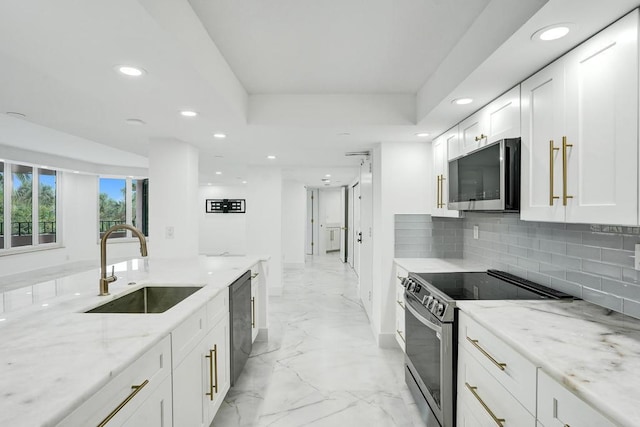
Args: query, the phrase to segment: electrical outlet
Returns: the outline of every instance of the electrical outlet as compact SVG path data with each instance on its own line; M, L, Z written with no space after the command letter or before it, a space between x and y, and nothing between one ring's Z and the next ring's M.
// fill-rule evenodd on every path
M173 239L174 237L174 227L172 226L167 226L165 230L165 235L166 239Z
M636 270L640 270L640 244L636 244L635 247L634 267Z
M473 228L473 239L477 240L479 237L479 227L478 225L474 225ZM640 246L639 244L638 246Z

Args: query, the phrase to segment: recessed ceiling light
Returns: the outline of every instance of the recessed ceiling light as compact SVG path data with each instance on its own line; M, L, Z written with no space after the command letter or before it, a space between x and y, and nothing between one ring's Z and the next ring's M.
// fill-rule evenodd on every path
M80 296L82 294L78 292L77 292L73 294L76 296Z
M127 124L137 126L146 124L143 120L134 118L129 118L124 121L127 123Z
M47 303L45 303L40 306L44 307L48 307L50 305Z
M458 98L451 101L451 102L458 105L465 105L469 104L473 102L473 99L469 98Z
M219 139L223 139L227 137L227 135L223 133L216 133L212 136L215 138Z
M189 110L184 110L180 111L180 114L185 117L195 117L199 114L197 112Z
M552 25L542 28L537 31L531 36L532 40L551 41L559 39L567 35L570 31L573 24L567 23L561 23Z
M73 170L75 171L71 171L75 174L79 174L79 171Z
M6 321L6 318L0 318L0 322L5 321Z
M220 171L216 171L215 173L216 175L220 175L223 173Z
M330 178L331 176L331 174L326 174L325 176L326 178Z
M274 155L269 155L268 154L267 159L273 160L276 159L276 156Z
M242 184L247 184L247 181L242 181Z
M416 133L415 136L420 137L425 137L429 136L429 133L423 132L419 132L421 133Z
M142 76L145 72L143 69L135 67L122 65L124 66L118 66L117 69L121 74L132 77L138 77Z
M9 111L5 113L7 115L18 118L22 118L22 119L26 118L26 115L22 113L10 111Z
M337 136L348 136L352 135L348 132L341 132L343 133L338 133Z
M208 186L211 186L213 184L211 183L207 183Z

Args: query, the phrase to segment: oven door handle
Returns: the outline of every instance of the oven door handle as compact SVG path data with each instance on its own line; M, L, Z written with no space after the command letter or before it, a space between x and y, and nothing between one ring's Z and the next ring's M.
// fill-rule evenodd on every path
M407 294L405 294L405 308L410 311L410 312L416 319L429 328L438 333L442 334L442 326L429 318L427 318L420 314L413 306L415 303L413 302L414 298L409 294L409 298L406 298Z

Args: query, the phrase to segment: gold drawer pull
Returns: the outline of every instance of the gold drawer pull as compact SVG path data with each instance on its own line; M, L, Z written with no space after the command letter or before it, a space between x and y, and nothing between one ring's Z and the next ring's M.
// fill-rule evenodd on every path
M487 138L488 136L481 133L481 135L475 137L475 141L481 141L483 139Z
M473 386L466 382L465 381L465 385L492 418L499 427L503 427L506 420L505 419L497 418L496 416L486 404L477 393L477 387Z
M252 310L252 328L255 328L255 317L256 319L255 312L255 297L253 297L251 298Z
M98 424L98 427L103 427L130 401L149 383L148 379L139 385L135 385L131 386L133 391L105 418L102 422Z
M255 279L259 274L259 272L257 272L251 275L251 279Z
M573 147L573 144L567 144L567 137L563 136L562 140L563 162L563 206L567 206L567 200L574 197L567 194L567 147Z
M501 370L504 371L507 365L506 363L501 363L499 362L495 359L485 350L478 344L478 340L472 339L467 336L466 339L472 344L496 366Z
M396 330L397 334L399 335L403 342L406 342L404 336L403 338L403 334L402 331L398 330Z
M206 396L210 396L210 400L213 401L214 399L214 395L218 393L218 383L217 360L217 345L214 345L214 348L209 350L209 355L204 356L209 359L209 364L210 370L209 374L210 384L210 392L206 393Z
M397 300L397 304L402 308L404 309L405 308L403 302L399 300Z

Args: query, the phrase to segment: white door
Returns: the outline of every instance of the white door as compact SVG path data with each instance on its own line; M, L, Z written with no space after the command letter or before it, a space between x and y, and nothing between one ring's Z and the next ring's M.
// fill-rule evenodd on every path
M348 208L347 191L346 187L341 187L341 210L342 214L341 217L339 237L340 243L340 258L342 262L346 262L346 256L347 252L346 243L346 230L347 224L346 217L348 212L347 210Z
M482 109L482 120L485 124L482 126L487 137L483 139L482 145L507 138L512 138L520 136L520 86L518 85L501 96Z
M447 208L448 200L448 147L453 147L458 146L458 134L455 127L448 131L432 142L434 168L433 169L435 186L434 191L435 198L432 202L432 216L445 217L459 217L459 211L455 210L450 210Z
M355 275L360 276L360 258L361 240L360 236L361 230L361 219L360 214L361 210L361 206L360 183L358 182L353 186L354 202L354 221L352 236L353 258Z
M313 227L313 223L314 217L313 216L314 200L313 191L307 188L306 213L306 231L305 252L308 256L313 254L313 246L314 238Z
M372 303L373 297L372 292L373 270L373 199L372 176L372 164L370 159L366 159L361 166L360 193L361 198L360 209L360 221L361 236L359 282L360 294L366 312L372 319Z
M565 79L563 62L560 60L553 63L522 83L521 88L522 101L521 110L522 137L521 142L521 218L530 221L540 221L563 222L565 211L560 197L562 193L562 157L561 153L564 122L564 84Z
M638 219L637 202L638 180L637 173L638 155L638 17L637 10L600 33L567 55L565 60L566 76L566 136L571 147L567 149L567 185L569 195L574 198L567 200L566 221L574 223L602 223L628 225L635 225Z
M481 112L477 112L459 124L459 144L461 155L477 149L481 146L481 143L485 143L485 136L481 121L482 117Z
M353 187L348 187L348 216L347 237L348 235L347 244L349 249L347 252L347 261L350 266L354 269L354 232L355 228L354 223L354 210L355 206L354 202L355 196L354 194L355 192Z

